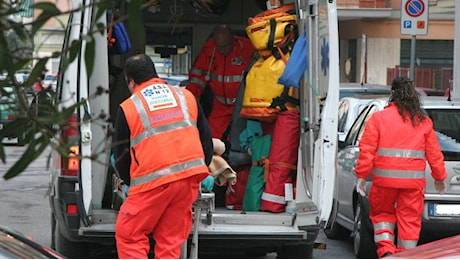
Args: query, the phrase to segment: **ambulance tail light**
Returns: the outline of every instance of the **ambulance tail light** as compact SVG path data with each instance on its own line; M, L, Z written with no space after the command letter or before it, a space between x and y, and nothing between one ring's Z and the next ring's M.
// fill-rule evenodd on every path
M74 215L78 214L78 208L76 204L67 204L66 213L67 214Z
M61 166L62 164L61 175L64 176L78 176L78 173L80 165L79 153L78 136L78 125L77 114L73 114L72 116L67 119L67 123L62 131L62 135L64 140L69 146L69 152L67 156L61 156Z

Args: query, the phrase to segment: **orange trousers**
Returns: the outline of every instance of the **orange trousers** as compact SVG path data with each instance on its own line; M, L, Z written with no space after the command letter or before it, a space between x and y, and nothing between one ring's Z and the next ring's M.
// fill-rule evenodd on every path
M166 184L152 190L136 194L129 195L121 207L118 216L116 223L116 242L118 257L122 259L147 259L150 247L149 236L153 231L153 237L155 241L154 256L158 259L179 259L182 245L189 236L192 226L192 205L196 200L198 195L199 181L198 177L191 177Z
M424 204L424 188L414 189L402 189L385 187L372 185L369 196L370 212L370 218L374 227L374 236L377 247L377 255L380 257L387 252L394 253L416 246L409 246L416 244L419 239L421 227L421 220ZM389 227L397 225L398 244L397 248L394 241L394 229Z

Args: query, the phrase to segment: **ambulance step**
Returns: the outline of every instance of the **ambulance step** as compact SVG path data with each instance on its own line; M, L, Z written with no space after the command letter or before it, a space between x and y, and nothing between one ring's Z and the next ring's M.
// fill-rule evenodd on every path
M230 211L224 212L216 210L216 212L212 212L212 222L216 224L244 225L267 225L288 226L292 226L295 220L295 216L285 213L254 212L234 211Z

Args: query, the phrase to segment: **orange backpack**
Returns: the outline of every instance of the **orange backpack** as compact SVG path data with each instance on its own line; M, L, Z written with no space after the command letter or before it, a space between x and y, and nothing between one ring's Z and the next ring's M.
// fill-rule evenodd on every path
M258 50L260 57L258 61L251 67L245 79L246 83L240 116L247 118L256 119L261 121L272 122L276 119L279 111L296 110L298 102L294 97L296 95L294 87L278 84L278 79L283 73L298 34L295 14L291 14L294 9L294 5L290 4L274 9L265 11L249 19L249 25L246 29L247 34L256 50Z
M288 53L287 46L295 40L297 32L297 17L295 13L295 8L294 3L270 10L265 11L249 18L248 21L249 26L246 29L247 34L254 47L261 55L265 57L275 53L280 47L283 53Z

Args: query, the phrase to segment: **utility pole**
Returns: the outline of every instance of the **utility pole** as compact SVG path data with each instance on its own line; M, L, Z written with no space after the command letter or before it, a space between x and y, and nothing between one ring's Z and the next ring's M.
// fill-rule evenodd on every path
M410 72L409 77L413 82L415 79L415 63L416 45L416 35L412 35L411 38L411 45L410 62Z
M460 5L457 0L454 3L455 7L454 16L455 22L454 43L454 53L453 62L454 60L453 69L453 83L452 96L455 97L460 97L460 71L459 73L460 67L460 20L459 15L460 17Z

